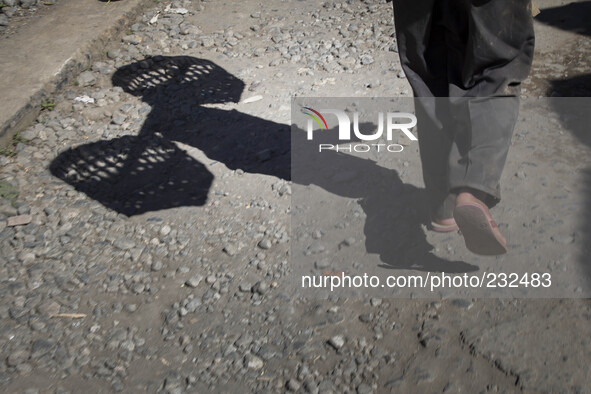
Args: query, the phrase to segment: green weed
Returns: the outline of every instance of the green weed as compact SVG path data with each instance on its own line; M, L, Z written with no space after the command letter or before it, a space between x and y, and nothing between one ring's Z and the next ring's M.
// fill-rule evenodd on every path
M53 111L55 107L55 103L53 99L51 98L46 98L41 104L41 108L42 110L46 110Z

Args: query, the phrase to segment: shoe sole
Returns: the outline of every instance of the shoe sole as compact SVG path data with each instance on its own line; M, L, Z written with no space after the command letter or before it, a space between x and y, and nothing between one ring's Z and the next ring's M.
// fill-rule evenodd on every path
M454 218L464 238L467 249L476 254L480 255L491 256L505 254L507 251L506 242L502 235L494 223L487 216L483 207L477 204L466 203L455 206L454 213Z
M452 224L444 225L431 221L429 229L432 231L441 233L457 231L458 227L456 223Z

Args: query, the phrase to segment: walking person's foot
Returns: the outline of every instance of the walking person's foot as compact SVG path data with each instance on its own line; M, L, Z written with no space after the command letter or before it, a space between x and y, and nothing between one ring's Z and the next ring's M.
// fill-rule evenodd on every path
M432 231L439 232L450 232L458 230L458 227L454 218L452 217L453 218L439 219L433 219L430 224L430 228Z
M507 252L506 240L500 232L488 209L487 205L482 201L486 198L486 193L471 189L463 189L458 195L454 212L454 218L464 238L467 249L476 254L483 255L499 255Z

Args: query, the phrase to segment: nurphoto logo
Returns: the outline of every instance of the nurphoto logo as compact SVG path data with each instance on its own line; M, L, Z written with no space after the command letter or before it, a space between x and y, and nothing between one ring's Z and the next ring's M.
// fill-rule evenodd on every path
M362 141L377 141L384 138L384 128L385 130L385 138L389 143L358 143L346 145L319 143L319 152L326 150L333 150L339 152L356 152L361 153L368 152L374 149L379 152L385 151L393 153L400 152L405 148L401 145L396 143L392 143L394 135L399 136L400 131L412 141L417 141L417 138L412 134L410 130L417 125L417 119L415 115L411 113L401 112L378 112L377 130L375 132L366 134L361 131L359 125L359 112L353 112L353 129L354 139ZM318 110L308 107L302 107L300 111L310 117L307 123L307 139L311 141L314 137L315 124L317 124L321 132L329 129L325 118L322 114L331 114L336 116L338 123L338 138L339 142L352 140L351 131L351 120L345 111L337 109L322 109Z

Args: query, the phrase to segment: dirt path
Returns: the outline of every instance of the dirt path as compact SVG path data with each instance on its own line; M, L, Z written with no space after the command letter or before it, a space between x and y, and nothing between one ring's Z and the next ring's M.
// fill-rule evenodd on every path
M54 97L55 109L43 111L37 123L25 130L13 156L0 156L2 191L13 185L19 194L13 202L0 198L0 391L36 393L95 392L298 392L323 393L442 392L588 392L591 306L587 299L557 300L549 297L583 298L589 290L589 168L589 134L579 121L587 101L536 101L538 96L585 96L588 89L590 36L577 21L589 10L586 1L548 12L561 1L539 1L545 18L536 23L539 45L531 78L525 85L523 107L503 181L504 202L493 212L509 236L510 253L498 259L476 257L465 251L460 235L427 233L420 204L422 185L417 143L405 143L403 152L384 163L351 154L343 164L353 164L345 177L359 176L369 183L387 180L384 194L351 194L320 181L299 183L290 176L291 97L402 97L411 94L395 53L391 4L378 1L311 2L274 0L266 2L180 1L154 3L106 54ZM356 295L334 293L320 299L301 289L294 254L309 251L318 269L334 271L331 261L345 261L351 273L370 267L380 276L443 271L454 261L457 272L548 272L555 281L554 293L536 293L531 289L500 298L480 299L472 293L412 300L407 294L361 291ZM380 239L374 223L387 216L405 225ZM305 211L306 231L292 231L290 215ZM390 207L387 193L398 193ZM354 264L357 252L366 266ZM407 256L387 254L405 249ZM27 224L11 226L16 217Z

